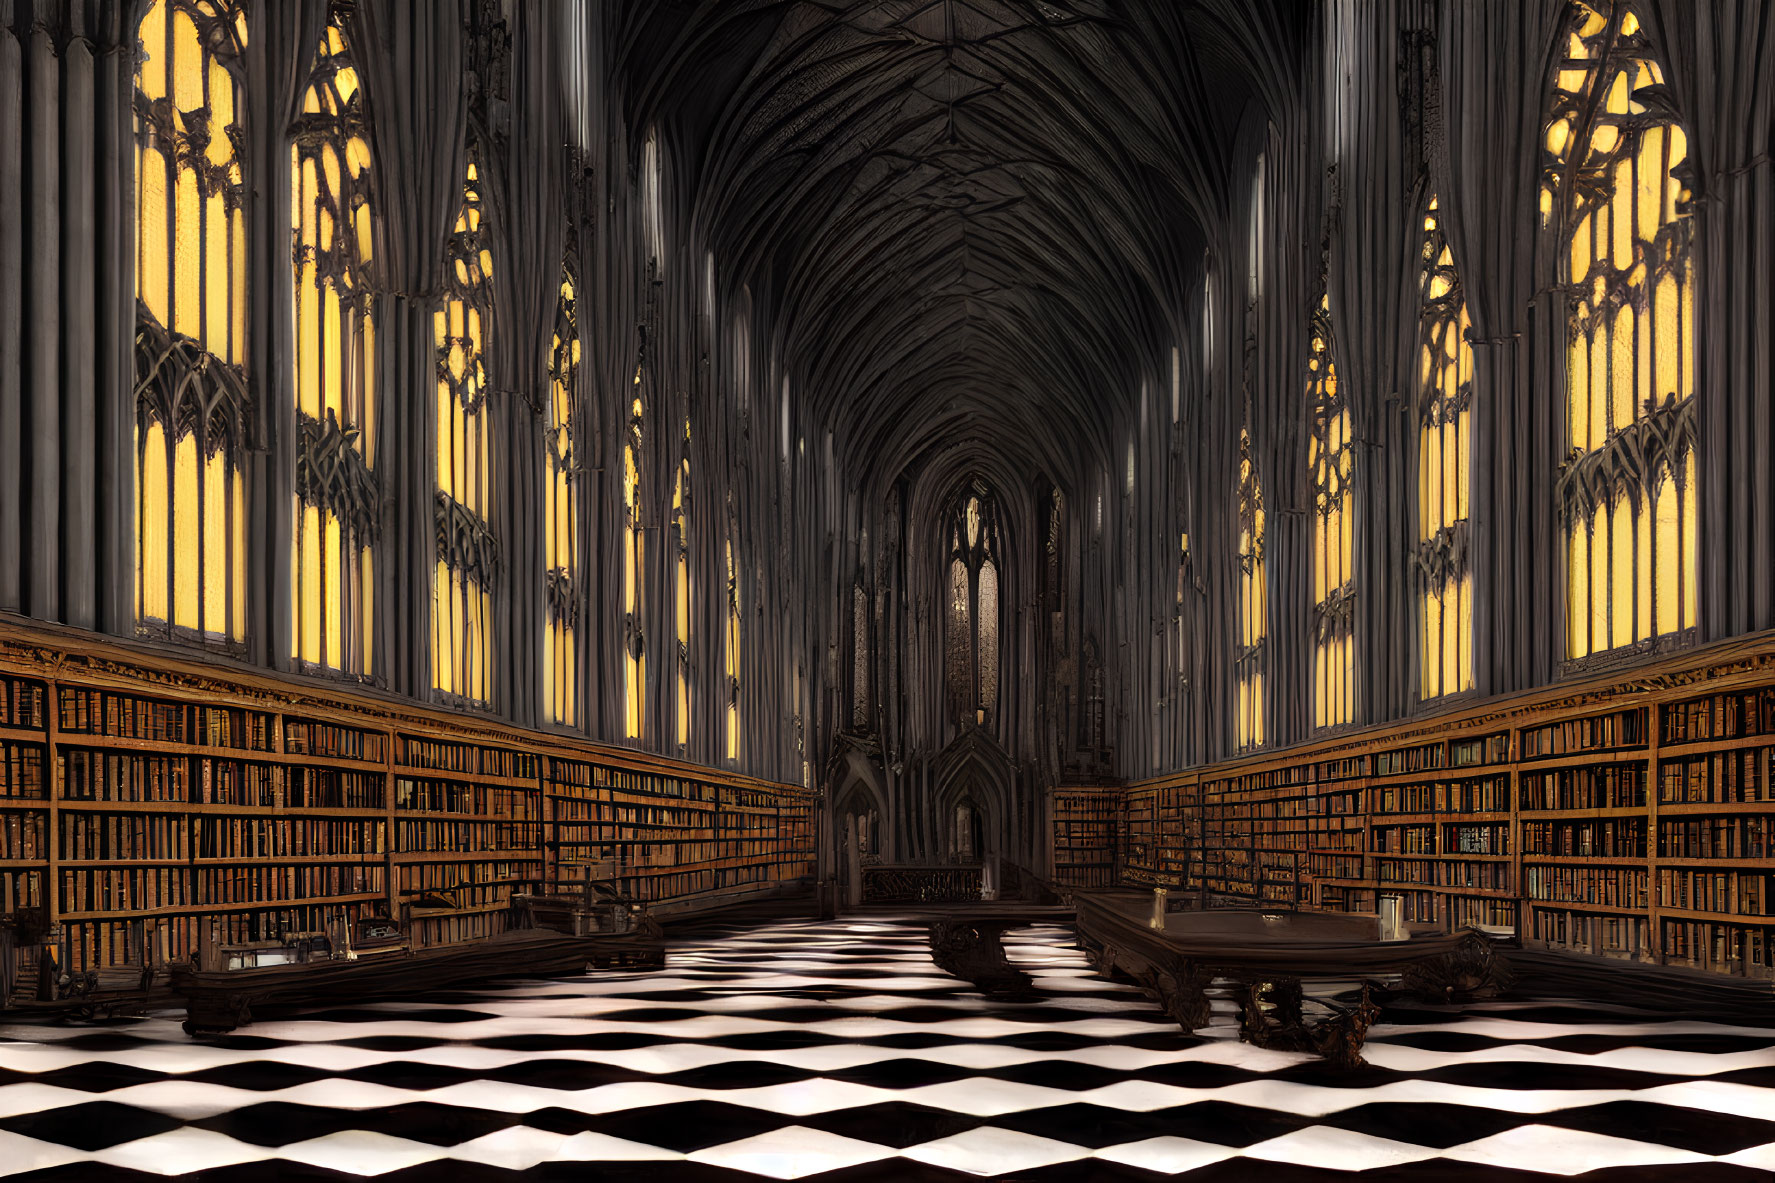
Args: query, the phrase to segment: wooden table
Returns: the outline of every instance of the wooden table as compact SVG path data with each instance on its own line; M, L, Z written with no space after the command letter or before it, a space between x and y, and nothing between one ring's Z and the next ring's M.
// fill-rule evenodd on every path
M1010 929L1040 924L1071 925L1075 914L1071 906L1023 903L1014 901L978 902L883 907L897 916L907 916L927 922L932 961L945 972L974 984L985 993L999 995L1027 993L1033 984L1030 976L1009 963L1002 945L1003 934Z
M1075 891L1079 941L1101 974L1126 974L1156 997L1166 1012L1190 1032L1208 1025L1212 1013L1205 989L1218 977L1235 981L1241 1010L1241 1037L1260 1047L1315 1052L1338 1064L1361 1064L1360 1047L1379 1010L1368 995L1371 976L1416 973L1421 977L1486 976L1494 971L1490 943L1476 931L1418 936L1396 941L1379 941L1376 916L1253 909L1166 912L1164 928L1152 928L1152 895L1133 891ZM1302 978L1355 978L1364 982L1358 1005L1317 1023L1308 1023L1303 1013Z

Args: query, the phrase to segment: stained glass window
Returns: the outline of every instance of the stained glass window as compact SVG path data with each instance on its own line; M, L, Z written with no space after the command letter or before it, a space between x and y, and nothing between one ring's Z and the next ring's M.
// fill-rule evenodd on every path
M361 89L338 15L320 41L299 114L291 129L291 210L294 304L296 469L292 513L292 657L303 667L361 676L371 675L374 546L380 514L379 487L372 470L375 451L375 327L373 301L366 282L373 251L370 155Z
M1696 509L1692 227L1686 134L1677 121L1642 29L1625 3L1589 0L1573 4L1545 134L1547 160L1541 203L1544 219L1557 235L1570 304L1566 341L1566 396L1569 457L1559 476L1558 493L1567 539L1567 658L1654 646L1659 639L1690 632L1696 621Z
M490 588L499 556L487 516L489 501L489 447L486 400L488 393L483 357L486 330L491 320L492 260L484 234L483 196L478 168L471 154L460 212L448 243L445 298L435 315L438 558L436 566L433 611L433 675L435 688L448 699L484 704L488 698Z
M623 658L623 681L625 701L625 736L640 739L644 730L645 658L641 608L644 591L645 548L640 463L645 428L644 407L640 394L643 373L638 367L634 379L635 392L623 450L623 489L625 513L622 562L625 627Z
M676 737L679 746L689 744L691 717L689 657L692 593L690 563L689 483L692 462L686 455L681 461L675 481L673 497L673 514L676 539L676 556L674 578L676 640ZM685 444L689 444L690 426L687 420L685 427Z
M741 676L741 578L736 564L733 541L730 536L725 547L727 575L726 672L729 694L726 716L726 755L729 760L738 759L740 749L740 722L739 699L742 687Z
M1463 292L1442 232L1438 202L1432 196L1424 221L1425 239L1422 247L1420 337L1418 365L1418 538L1416 554L1420 596L1420 694L1427 700L1472 687L1472 578L1468 557L1468 537L1473 359L1467 332L1470 324Z
M151 0L142 19L134 101L137 144L137 330L135 364L138 544L137 619L142 631L214 643L239 643L245 639L246 503L242 463L251 408L247 375L247 274L244 86L239 73L248 22L236 0Z
M578 327L575 276L564 264L551 345L544 516L546 614L544 625L544 710L546 719L567 726L580 725L579 666L576 641L579 609L579 533L583 474L576 446L576 430L579 423L581 340Z
M1260 746L1265 742L1264 713L1264 646L1267 630L1267 595L1265 545L1266 523L1261 484L1248 430L1240 430L1238 506L1239 557L1238 584L1238 645L1235 658L1235 673L1237 684L1236 742L1240 750Z
M971 481L949 517L948 626L946 640L946 669L952 713L962 723L983 723L996 708L999 683L999 557L997 504L983 481Z
M1335 367L1327 302L1323 298L1312 325L1307 365L1308 459L1313 506L1312 525L1314 727L1329 727L1348 723L1353 719L1355 667L1353 640L1354 594L1352 556L1354 507L1351 482L1354 461L1350 413Z

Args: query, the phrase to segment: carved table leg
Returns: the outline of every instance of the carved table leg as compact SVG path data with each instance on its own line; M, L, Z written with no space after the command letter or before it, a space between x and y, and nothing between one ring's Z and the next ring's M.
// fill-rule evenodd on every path
M972 983L985 993L1019 993L1030 989L1033 979L1010 964L1002 946L1005 923L983 923L960 920L933 921L929 930L932 961L945 972Z
M1188 1033L1210 1025L1212 1009L1205 991L1212 977L1191 962L1179 960L1167 965L1155 965L1142 984L1156 994L1164 1010Z
M1369 983L1363 983L1359 1004L1349 1011L1337 1011L1325 1019L1309 1024L1304 1017L1299 979L1264 980L1249 978L1240 981L1240 1039L1267 1050L1316 1053L1338 1068L1354 1068L1364 1063L1360 1053L1369 1027L1379 1018L1380 1008L1371 1000Z
M1299 978L1285 977L1270 980L1267 997L1270 1007L1270 1015L1277 1022L1285 1026L1296 1026L1304 1023L1303 1008L1303 990Z
M1312 1047L1336 1068L1350 1069L1365 1064L1361 1052L1368 1029L1381 1015L1380 1007L1371 1000L1370 984L1364 981L1358 1006L1351 1011L1337 1015L1318 1024L1311 1031Z

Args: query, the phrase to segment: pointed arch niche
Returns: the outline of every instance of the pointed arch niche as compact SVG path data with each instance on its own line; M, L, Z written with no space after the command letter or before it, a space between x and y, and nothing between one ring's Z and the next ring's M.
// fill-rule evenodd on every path
M997 710L1000 675L1000 587L1002 571L999 504L989 485L977 476L965 482L946 515L947 562L944 567L945 615L944 644L947 699L952 717L961 725L990 725Z

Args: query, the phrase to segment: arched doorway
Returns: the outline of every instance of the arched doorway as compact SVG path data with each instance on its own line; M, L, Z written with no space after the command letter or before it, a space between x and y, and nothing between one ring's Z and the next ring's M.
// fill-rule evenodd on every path
M965 790L952 811L946 845L947 861L961 864L973 864L981 862L987 854L988 841L986 819L971 791Z

